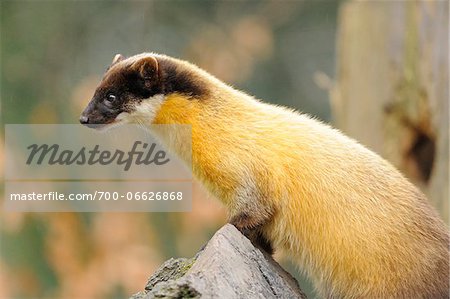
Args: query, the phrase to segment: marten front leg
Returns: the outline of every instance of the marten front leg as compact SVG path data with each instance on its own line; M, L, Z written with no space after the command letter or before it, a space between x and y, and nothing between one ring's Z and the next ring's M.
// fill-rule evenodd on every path
M260 217L250 216L247 212L242 212L231 217L229 223L233 225L244 235L251 241L254 246L259 248L265 251L271 255L273 254L273 248L271 242L265 238L262 232L263 225L270 219L271 213L265 214L268 216Z

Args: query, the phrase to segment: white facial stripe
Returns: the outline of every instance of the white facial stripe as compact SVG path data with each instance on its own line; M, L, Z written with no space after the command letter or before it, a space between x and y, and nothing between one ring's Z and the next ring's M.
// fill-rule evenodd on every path
M115 120L118 121L124 121L129 118L130 114L127 112L124 112L120 113L120 114L116 116Z
M126 123L136 123L146 125L150 125L153 121L165 98L163 94L158 94L151 97L143 100L133 108L135 109L131 113L123 112L118 115L115 120L125 124Z
M164 99L164 95L160 94L154 96L147 99L145 99L138 104L135 108L136 109L132 114L136 117L147 120L148 121L153 121L154 117L155 117L157 112L160 108L162 104Z

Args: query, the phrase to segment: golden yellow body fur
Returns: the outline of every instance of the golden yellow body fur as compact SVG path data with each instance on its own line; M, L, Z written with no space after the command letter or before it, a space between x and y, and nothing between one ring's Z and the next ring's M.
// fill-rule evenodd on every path
M243 213L256 219L263 219L260 229L264 237L278 250L283 250L313 281L320 296L328 298L449 298L449 234L447 228L422 193L385 160L339 131L308 116L282 107L266 104L228 86L202 70L188 63L155 54L156 59L169 59L182 70L188 70L200 84L207 85L207 96L200 98L174 93L167 95L156 105L150 101L142 105L132 116L135 122L147 124L192 124L192 162L194 174L227 208L232 218ZM186 158L183 145L176 136L165 136L161 137L173 151Z
M408 182L394 167L377 155L336 130L309 117L284 108L261 103L242 93L225 86L218 86L214 99L199 100L191 99L176 94L166 98L154 120L155 124L183 123L192 125L193 173L224 203L232 214L240 211L239 195L247 188L256 188L274 209L275 214L264 230L265 236L272 241L275 248L284 250L313 280L319 293L324 297L369 298L439 298L439 287L446 284L448 289L448 231L420 191Z

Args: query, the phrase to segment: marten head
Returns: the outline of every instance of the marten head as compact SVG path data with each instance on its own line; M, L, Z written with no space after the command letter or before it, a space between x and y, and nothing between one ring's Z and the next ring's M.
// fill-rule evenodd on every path
M104 75L92 98L80 117L80 123L90 127L101 128L107 128L118 124L144 122L151 122L167 96L176 93L191 99L199 99L205 96L207 92L206 87L201 78L194 70L195 66L190 66L186 63L163 55L145 53L128 58L118 54L114 58L111 65Z

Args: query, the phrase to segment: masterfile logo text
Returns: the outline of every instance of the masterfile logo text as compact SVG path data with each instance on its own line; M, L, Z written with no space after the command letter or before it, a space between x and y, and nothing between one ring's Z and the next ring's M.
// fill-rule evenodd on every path
M113 152L107 150L101 150L101 146L97 144L91 149L87 149L83 147L75 151L70 149L62 150L60 144L47 145L49 144L32 144L26 148L31 151L26 162L29 165L33 163L40 165L47 163L50 165L60 164L58 165L93 165L97 164L102 165L114 164L119 165L123 165L125 171L128 171L133 163L137 165L163 165L171 161L166 156L166 152L162 150L155 151L157 144L153 143L149 144L145 142L135 141L130 151L126 152L117 149Z
M5 125L5 209L17 211L189 211L191 207L192 179L190 155L191 149L191 127L187 125L158 125L148 130L132 125L127 125L104 132L90 129L79 125L62 125ZM167 151L163 144L151 133L159 130L167 134L174 134L183 139L183 161Z

